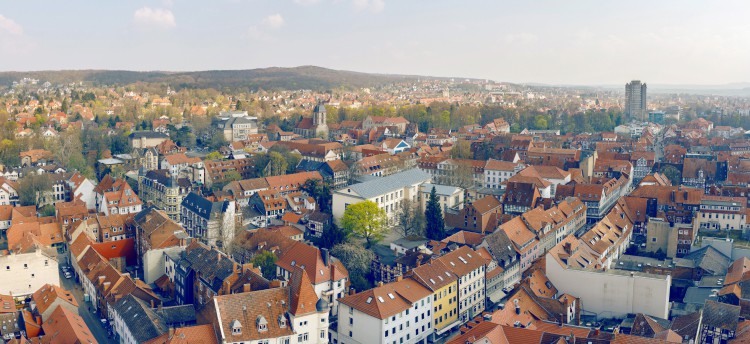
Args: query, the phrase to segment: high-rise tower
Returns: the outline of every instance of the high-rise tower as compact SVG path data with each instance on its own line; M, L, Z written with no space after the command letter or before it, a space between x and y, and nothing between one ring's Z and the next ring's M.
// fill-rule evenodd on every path
M638 80L634 80L625 85L626 100L625 107L625 114L634 119L646 120L647 112L647 85Z

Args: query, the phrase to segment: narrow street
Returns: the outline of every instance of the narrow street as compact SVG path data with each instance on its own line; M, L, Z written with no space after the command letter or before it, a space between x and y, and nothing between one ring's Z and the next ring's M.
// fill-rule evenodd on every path
M115 343L113 339L108 338L107 331L103 326L98 315L89 310L90 303L85 302L81 285L77 284L74 276L70 279L66 279L62 271L60 269L60 284L65 289L71 291L79 305L79 314L83 319L96 339L100 344L107 343Z

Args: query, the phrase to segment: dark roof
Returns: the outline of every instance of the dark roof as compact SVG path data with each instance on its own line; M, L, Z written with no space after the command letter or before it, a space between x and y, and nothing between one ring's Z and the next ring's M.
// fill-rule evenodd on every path
M125 326L127 326L136 342L144 342L168 332L167 326L161 318L143 301L129 293L114 305L116 311L124 321Z
M676 317L671 321L670 329L678 334L686 340L694 339L694 338L698 332L698 326L700 321L701 315L701 311L697 311L683 316Z
M190 267L214 292L218 292L226 278L234 273L235 266L235 262L222 253L214 249L210 249L203 245L198 244L186 250L185 259L189 263Z
M497 261L502 261L509 262L515 258L517 254L513 243L503 230L498 230L489 234L485 237L486 247Z
M139 132L134 132L129 135L129 138L133 139L148 138L164 138L165 140L169 136L165 134L160 132L148 131L137 131Z
M207 220L210 220L212 216L216 216L224 212L227 208L229 204L227 201L213 202L194 192L190 192L182 201L181 206L195 213L199 216Z
M310 221L322 223L326 223L326 222L330 221L331 217L332 217L331 214L324 213L319 211L314 211L308 215L308 220Z
M735 331L739 322L740 310L740 306L738 306L707 300L704 306L702 318L702 323L703 325L730 331Z
M711 246L706 246L683 257L685 259L693 260L695 266L700 268L712 275L720 275L724 277L731 263L731 259Z
M196 320L196 315L195 308L191 305L180 305L160 308L155 311L163 320L167 325L186 323L194 323Z

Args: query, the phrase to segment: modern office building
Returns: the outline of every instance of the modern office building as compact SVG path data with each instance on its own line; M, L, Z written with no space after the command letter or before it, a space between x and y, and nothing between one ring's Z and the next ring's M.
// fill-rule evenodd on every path
M647 110L647 85L638 80L634 80L625 85L626 100L625 107L625 113L632 118L642 120L646 120Z

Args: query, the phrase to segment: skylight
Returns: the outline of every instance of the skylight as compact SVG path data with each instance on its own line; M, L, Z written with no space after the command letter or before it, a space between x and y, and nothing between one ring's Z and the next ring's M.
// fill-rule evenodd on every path
M368 297L366 301L367 304L370 304L371 303L373 299L372 297Z
M378 301L382 303L384 303L384 299L380 296L378 296Z
M388 293L388 297L391 299L395 299L394 295L392 293Z

